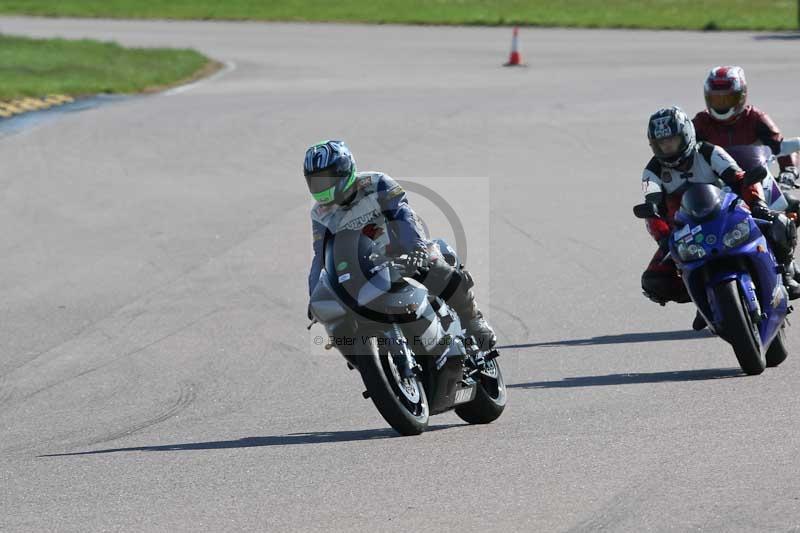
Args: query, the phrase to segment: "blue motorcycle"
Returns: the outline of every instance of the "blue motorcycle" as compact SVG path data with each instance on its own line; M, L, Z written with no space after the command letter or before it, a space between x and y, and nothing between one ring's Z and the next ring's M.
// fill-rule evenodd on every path
M731 344L741 368L747 375L761 374L765 368L779 365L787 358L785 331L787 314L792 310L788 303L788 295L781 278L781 270L760 228L767 229L771 222L753 218L743 201L736 195L709 184L693 184L684 193L680 209L675 216L673 231L669 239L669 255L675 262L688 292L711 331ZM634 215L639 218L661 217L655 204L646 203L634 206ZM763 179L763 171L756 170L744 178L751 183Z

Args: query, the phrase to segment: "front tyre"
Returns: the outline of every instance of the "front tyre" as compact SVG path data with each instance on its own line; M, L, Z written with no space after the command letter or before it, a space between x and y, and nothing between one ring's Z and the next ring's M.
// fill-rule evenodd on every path
M721 315L721 334L732 346L742 370L749 375L756 375L762 373L766 366L766 360L760 349L760 340L757 329L753 323L749 314L746 310L737 280L731 280L714 287L715 298Z
M471 424L488 424L500 417L504 410L507 397L505 384L498 362L494 359L486 363L486 367L479 373L476 396L471 402L456 407L454 412L463 420Z
M429 410L428 401L422 384L416 377L408 378L403 378L392 356L383 350L379 351L370 343L370 348L361 358L358 366L367 391L375 406L386 421L397 431L402 435L407 436L421 434L427 428L429 419Z

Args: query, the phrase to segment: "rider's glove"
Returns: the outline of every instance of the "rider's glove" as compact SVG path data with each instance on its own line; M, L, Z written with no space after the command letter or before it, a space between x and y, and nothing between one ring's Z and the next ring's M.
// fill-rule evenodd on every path
M772 222L777 214L768 208L765 202L760 200L755 202L751 208L752 217Z
M788 187L793 188L800 188L800 184L798 184L798 169L793 166L788 166L781 172L778 178L779 183Z
M670 251L669 248L669 242L670 238L669 235L658 240L658 246L661 251L665 253Z
M423 249L417 249L402 258L400 261L404 268L404 274L408 276L414 275L418 270L427 267L429 263L429 256L427 250Z
M307 316L309 320L313 320L314 318L311 309L311 305L309 302L307 310Z

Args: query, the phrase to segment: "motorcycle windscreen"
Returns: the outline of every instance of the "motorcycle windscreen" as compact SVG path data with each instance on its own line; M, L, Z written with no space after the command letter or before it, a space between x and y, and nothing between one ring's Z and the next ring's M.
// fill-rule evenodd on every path
M770 148L762 145L758 146L752 145L735 145L724 148L727 153L735 160L742 170L746 171L751 170L759 166L765 166L771 157L772 153Z
M788 201L781 190L779 184L772 175L768 175L761 183L765 194L766 203L771 210L783 212L787 209L789 205Z
M762 145L758 146L750 145L735 145L724 149L736 160L736 162L745 171L751 170L759 166L767 166L772 156L772 152L770 148ZM765 195L766 202L769 208L775 211L785 211L788 206L788 202L772 174L768 174L766 178L762 181L762 185Z
M367 306L371 302L390 291L392 285L390 268L384 267L373 275L362 285L358 291L357 300L357 304L361 307Z
M681 211L696 221L700 222L711 219L717 215L721 208L723 191L714 185L706 184L693 184L685 192L681 200Z

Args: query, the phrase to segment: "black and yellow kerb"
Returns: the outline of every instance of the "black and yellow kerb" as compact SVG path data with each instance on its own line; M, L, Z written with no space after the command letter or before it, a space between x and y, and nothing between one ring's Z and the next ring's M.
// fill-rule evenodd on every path
M72 97L65 95L48 95L47 97L41 98L33 98L29 97L17 99L9 101L0 101L0 120L29 112L43 110L69 103L75 101Z

